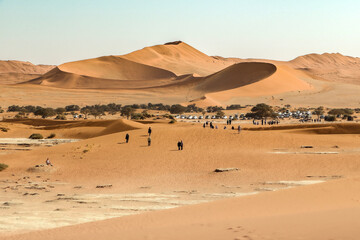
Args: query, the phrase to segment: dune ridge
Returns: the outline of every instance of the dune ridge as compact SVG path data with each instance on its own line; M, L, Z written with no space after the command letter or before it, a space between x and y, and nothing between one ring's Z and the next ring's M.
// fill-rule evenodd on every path
M0 59L0 84L13 84L30 80L31 79L39 77L43 74L49 71L56 66L46 65L35 65L29 62L18 61L14 60L2 61Z
M360 85L360 58L345 56L339 53L325 53L323 54L310 54L298 57L290 61L290 65L301 70L310 74L316 78L323 80L335 82L340 82Z

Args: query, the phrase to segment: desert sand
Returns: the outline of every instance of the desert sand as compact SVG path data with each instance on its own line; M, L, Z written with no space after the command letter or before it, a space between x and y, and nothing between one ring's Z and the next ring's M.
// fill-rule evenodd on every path
M35 146L29 151L5 151L0 157L0 162L7 163L10 167L1 173L1 210L0 239L117 239L121 236L126 239L294 239L356 239L358 234L359 200L359 133L360 125L356 123L287 125L262 128L242 123L243 130L239 135L236 130L222 129L222 123L216 123L220 129L203 129L201 123L142 123L125 120L92 120L72 121L31 120L1 121L1 126L11 129L0 136L7 138L22 138L35 131L46 136L54 132L59 139L77 139L77 142L60 144L52 147ZM53 167L33 168L38 164L43 164L47 156L52 160ZM147 146L147 129L150 125L153 130L151 147ZM214 173L216 168L237 168L237 171ZM183 152L177 150L176 143L181 138L185 144ZM125 133L130 133L130 143L124 143ZM301 146L313 146L309 150Z
M126 120L118 115L90 120L13 119L16 113L6 112L0 114L0 128L7 131L0 131L0 162L9 166L0 173L0 240L21 239L74 239L78 240L101 239L299 239L357 239L360 232L360 158L360 124L347 122L300 124L296 121L285 121L276 126L253 126L250 120L234 120L233 126L242 125L242 131L224 129L226 120L213 120L218 129L202 128L203 120L181 120L169 125L169 119L152 118L141 121ZM0 104L3 109L11 105L37 105L45 107L62 107L73 104L81 106L96 104L118 103L123 105L136 103L195 104L200 107L215 106L226 106L231 104L252 105L263 102L273 106L282 107L289 104L293 107L358 107L360 102L359 59L338 54L308 54L287 62L263 59L244 59L209 56L181 41L148 47L123 55L115 55L64 63L58 66L46 66L14 61L0 62ZM27 137L34 133L57 137L43 140L31 140ZM150 126L153 130L149 147L147 130ZM184 150L178 150L177 143L181 139L184 143ZM129 143L124 142L126 133L130 135ZM48 157L53 166L44 164ZM248 106L242 113L252 108Z

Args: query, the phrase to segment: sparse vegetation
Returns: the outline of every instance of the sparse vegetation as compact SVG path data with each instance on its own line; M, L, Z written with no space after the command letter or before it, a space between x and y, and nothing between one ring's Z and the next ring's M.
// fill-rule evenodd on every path
M0 126L0 131L4 132L8 132L10 129L9 128L1 127Z
M324 109L325 108L321 106L317 108L313 111L313 114L318 116L318 120L319 119L321 118L319 117L325 113Z
M169 124L173 124L177 122L175 121L177 120L173 119L169 121Z
M7 167L8 169L8 165L1 163L0 164L0 171L2 171L6 169Z
M43 139L44 138L41 134L35 133L33 134L31 134L29 138L32 139Z
M51 139L57 136L56 135L55 133L51 133L47 138L47 139Z

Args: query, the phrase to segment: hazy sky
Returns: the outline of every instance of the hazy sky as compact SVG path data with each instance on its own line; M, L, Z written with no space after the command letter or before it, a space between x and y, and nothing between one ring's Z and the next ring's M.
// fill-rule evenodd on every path
M121 55L148 46L177 40L181 40L209 55L218 55L226 57L255 58L267 58L281 60L288 60L308 53L339 52L346 55L360 56L360 0L197 0L86 0L0 0L0 60L24 60L39 64L54 64L106 55Z

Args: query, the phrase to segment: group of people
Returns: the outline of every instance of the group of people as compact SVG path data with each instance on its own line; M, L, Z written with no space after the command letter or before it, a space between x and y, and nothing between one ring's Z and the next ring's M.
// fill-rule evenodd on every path
M203 125L203 128L206 128L207 125L210 125L210 128L213 129L218 129L218 127L213 125L213 123L211 122L206 121ZM227 120L227 125L231 125L232 121L231 120ZM239 134L241 131L241 129L240 124L237 129L238 131ZM235 127L233 126L230 128L233 130L235 130ZM227 129L227 126L224 126L224 129Z
M151 146L151 135L152 131L151 127L149 127L148 132L148 137L147 142L148 140L148 146ZM130 135L127 133L125 136L125 142L128 143L129 141Z
M213 125L213 123L211 122L206 121L203 125L203 128L207 128L205 127L209 125L211 129L218 129L218 127Z

